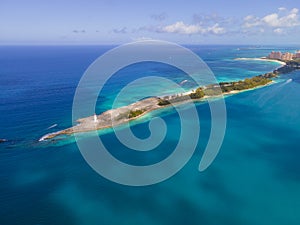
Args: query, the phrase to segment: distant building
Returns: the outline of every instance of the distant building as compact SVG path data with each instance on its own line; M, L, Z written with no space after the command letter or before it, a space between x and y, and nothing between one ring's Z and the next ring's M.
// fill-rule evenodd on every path
M271 59L280 59L281 61L282 57L282 53L280 52L276 52L272 51L269 55L268 58Z
M281 59L282 60L288 61L293 59L294 58L294 54L289 52L285 52L287 53L282 54Z
M293 58L300 58L300 53L299 51L295 54L288 52L283 53L279 52L276 52L272 51L268 56L269 59L273 59L282 60L286 61L293 60Z

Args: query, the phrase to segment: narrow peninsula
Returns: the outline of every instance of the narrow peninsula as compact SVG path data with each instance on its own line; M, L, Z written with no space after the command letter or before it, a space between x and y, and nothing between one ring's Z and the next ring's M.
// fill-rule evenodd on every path
M199 101L214 97L231 94L236 94L243 91L265 86L273 82L272 79L278 77L279 75L291 72L300 69L300 59L286 60L267 58L258 58L262 60L270 60L280 62L282 66L271 72L238 81L228 82L221 82L217 84L212 84L207 86L199 87L191 92L176 95L160 97L150 97L126 106L106 111L99 115L91 116L77 120L78 124L72 127L52 133L47 134L40 138L39 141L49 140L61 135L70 135L77 133L98 130L120 125L140 117L151 111L161 108L170 106L174 104L181 104L190 101ZM242 58L237 58L241 60Z

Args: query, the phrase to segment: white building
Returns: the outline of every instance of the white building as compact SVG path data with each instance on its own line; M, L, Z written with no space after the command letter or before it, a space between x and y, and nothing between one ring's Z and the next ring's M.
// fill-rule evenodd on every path
M98 115L94 114L94 121L95 123L98 122L97 116Z

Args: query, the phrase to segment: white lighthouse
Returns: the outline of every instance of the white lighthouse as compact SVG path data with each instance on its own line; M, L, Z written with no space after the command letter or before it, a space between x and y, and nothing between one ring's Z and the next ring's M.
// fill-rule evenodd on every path
M94 114L94 122L97 123L98 121L97 116L98 115Z

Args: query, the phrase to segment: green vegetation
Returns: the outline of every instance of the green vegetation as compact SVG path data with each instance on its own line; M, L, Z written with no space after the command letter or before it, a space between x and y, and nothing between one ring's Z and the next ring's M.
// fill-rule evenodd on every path
M140 109L142 110L139 109L137 110L131 110L129 113L128 118L133 118L138 116L144 113L146 111L144 110Z
M158 102L158 105L161 106L167 105L171 104L171 102L167 100L163 99L160 98Z
M195 92L194 92L189 95L191 99L199 99L204 97L205 95L205 94L202 88L200 87L198 88L197 88Z
M222 82L218 84L212 84L205 87L200 87L196 89L196 91L188 95L176 95L170 96L163 98L158 99L158 106L163 106L178 102L182 102L191 99L200 99L206 96L216 96L233 91L240 91L250 89L268 84L268 83L272 82L271 78L277 77L281 74L289 73L295 70L300 69L300 59L295 60L287 61L285 65L277 69L272 72L267 73L257 76L239 81L231 82Z
M221 82L220 84L222 91L223 92L228 92L236 90L238 91L245 90L268 84L269 83L273 80L266 78L262 75L258 76L256 76L252 78L246 78L246 79L242 81L232 82Z

